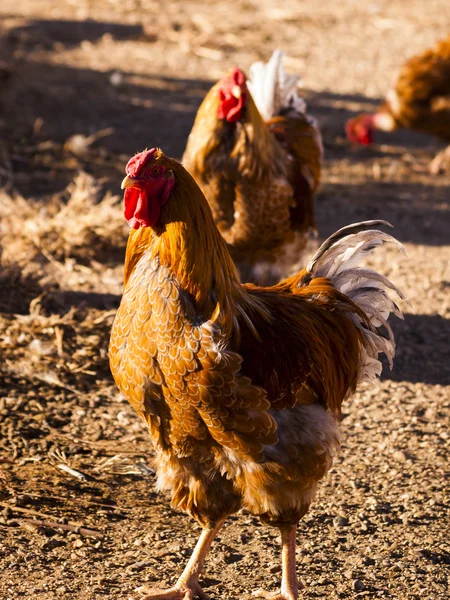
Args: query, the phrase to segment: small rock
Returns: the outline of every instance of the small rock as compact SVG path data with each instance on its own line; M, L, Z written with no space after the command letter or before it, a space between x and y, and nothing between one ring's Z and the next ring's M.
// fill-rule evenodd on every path
M109 77L109 82L110 80L111 85L116 86L122 85L124 77L122 72L116 70L111 73Z
M49 551L59 547L65 546L65 542L64 541L53 538L44 543L40 548L44 551Z
M361 592L365 590L366 589L364 583L359 579L355 579L352 583L352 589L356 592Z
M13 512L10 507L5 507L2 512L2 513L6 520L13 516Z
M24 494L23 495L19 495L13 498L12 501L16 506L23 507L32 502L32 500L29 495Z
M336 516L333 520L333 526L336 528L346 527L347 526L349 522L347 518L340 516Z
M399 450L395 452L394 451L393 457L394 459L399 461L400 462L404 462L408 459L404 451Z
M129 565L128 570L130 571L139 572L148 567L152 565L152 561L140 561L133 564Z

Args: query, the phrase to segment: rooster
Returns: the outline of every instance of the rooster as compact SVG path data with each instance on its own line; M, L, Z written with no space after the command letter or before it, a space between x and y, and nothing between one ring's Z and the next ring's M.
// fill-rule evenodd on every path
M323 150L320 133L314 120L306 114L306 103L298 96L296 90L299 78L285 73L282 66L283 52L276 50L267 64L258 61L250 69L251 76L248 82L243 72L236 68L211 89L199 108L182 161L202 189L211 206L216 224L229 246L230 252L239 269L242 279L260 283L278 281L306 247L309 232L315 229L313 198L319 183Z
M399 128L406 128L433 135L450 144L450 36L425 52L408 60L403 66L393 86L389 91L385 101L375 114L362 114L348 121L346 127L347 136L353 142L367 145L373 143L373 130L393 131ZM429 165L430 172L436 174L450 165L450 145L439 153Z
M190 600L196 595L204 597L198 581L210 545L227 516L243 508L282 531L282 585L278 600L295 600L299 586L295 566L295 540L297 523L308 510L320 479L328 472L339 443L338 421L342 403L355 389L358 381L374 379L381 371L378 353L385 352L391 365L395 350L392 331L387 321L389 314L403 315L386 290L402 294L386 277L371 269L357 267L358 261L386 242L402 247L393 237L372 227L387 223L373 220L344 227L323 243L304 270L270 288L241 283L226 244L215 225L212 212L200 188L181 164L165 156L159 148L136 154L127 164L124 188L124 215L131 228L126 254L123 297L113 325L109 351L111 369L117 385L147 425L154 445L158 489L170 492L173 507L187 512L204 527L197 545L178 582L168 590L145 590L147 599Z

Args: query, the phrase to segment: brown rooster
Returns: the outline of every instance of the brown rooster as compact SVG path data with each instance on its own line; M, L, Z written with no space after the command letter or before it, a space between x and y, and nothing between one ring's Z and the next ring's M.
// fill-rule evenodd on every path
M375 114L362 114L347 122L346 130L349 139L354 142L366 145L373 143L373 130L392 131L402 127L433 135L450 143L450 36L422 54L409 59L403 66L393 86L389 91L385 101ZM435 157L429 166L432 173L436 174L443 168L448 168L450 161L450 145Z
M385 221L371 221L348 226L327 239L303 271L269 288L241 284L226 244L215 225L209 205L195 181L179 163L166 157L159 148L133 156L126 168L124 204L125 217L132 228L126 252L124 293L112 330L109 354L116 384L148 426L154 445L158 489L170 492L173 506L192 515L204 528L194 552L176 585L167 591L146 591L148 599L190 600L196 595L205 598L198 581L207 551L227 516L243 507L266 522L280 528L282 540L282 585L278 600L295 600L298 588L295 564L296 526L314 498L318 482L327 473L339 444L338 420L342 403L361 380L374 378L382 372L378 354L384 351L391 364L395 349L392 332L387 320L390 311L401 317L401 312L385 291L391 289L402 295L384 276L372 270L356 267L359 260L387 241L402 247L393 237L371 228ZM379 332L384 326L387 338Z
M297 94L298 77L286 74L282 66L282 51L276 50L268 63L255 63L251 68L251 79L247 82L243 72L237 68L212 87L199 108L182 161L184 165L197 181L211 206L215 222L229 246L230 252L240 271L241 279L260 283L278 281L288 268L299 261L310 231L315 229L313 198L319 183L322 157L322 146L320 133L314 120L307 115L304 101Z

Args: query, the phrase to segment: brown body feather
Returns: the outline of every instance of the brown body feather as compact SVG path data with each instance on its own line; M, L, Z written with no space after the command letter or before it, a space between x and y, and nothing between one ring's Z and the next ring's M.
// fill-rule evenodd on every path
M394 117L395 126L409 128L433 135L450 142L450 37L440 41L423 53L408 60L401 69L395 84L380 112L387 111Z
M318 482L330 466L338 441L337 419L343 400L354 390L361 373L364 337L355 319L370 327L369 318L346 296L335 289L329 279L313 276L305 271L273 287L242 286L225 243L214 224L208 203L190 175L178 164L158 151L154 162L172 170L176 181L170 200L163 206L158 226L131 231L127 248L124 293L113 327L109 352L111 367L117 385L148 426L155 446L159 488L170 491L173 505L188 512L204 525L211 525L242 506L273 523L295 523L307 511Z
M298 260L305 247L309 231L315 230L313 198L319 183L322 157L322 148L320 134L314 122L301 113L278 115L266 123L261 116L249 92L242 119L233 124L217 117L220 82L210 90L198 111L182 161L202 189L211 207L215 222L226 241L233 259L237 264L243 280L262 281L253 267L259 263L281 263L281 272Z

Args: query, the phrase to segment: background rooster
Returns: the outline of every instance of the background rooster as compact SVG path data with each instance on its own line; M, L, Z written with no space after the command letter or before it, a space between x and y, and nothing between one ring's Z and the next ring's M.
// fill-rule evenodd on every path
M322 146L320 133L314 120L306 114L306 105L296 92L299 77L285 73L282 66L283 53L276 49L267 65L259 61L250 68L251 77L247 83L243 72L236 68L210 90L200 107L183 158L183 163L199 184L211 206L216 224L226 241L243 279L260 283L277 281L293 263L298 262L305 247L309 230L315 230L313 197L319 183L322 157Z
M282 585L278 600L297 599L298 584L295 566L295 537L297 523L310 507L318 482L330 467L339 442L338 419L342 403L362 379L372 379L382 371L377 355L384 351L391 364L395 349L392 332L386 321L390 312L402 316L385 289L399 290L376 271L356 267L359 260L387 241L402 246L387 234L370 228L384 221L360 223L340 230L325 242L302 272L269 288L241 284L226 245L214 223L208 203L194 180L180 164L154 149L137 155L128 162L123 183L125 216L132 229L127 246L124 293L111 335L110 364L117 385L147 424L154 443L159 488L171 492L172 505L191 514L205 529L178 583L168 591L150 591L147 599L191 599L195 595L204 596L197 581L211 542L227 516L242 507L282 530ZM384 338L377 328L384 326L389 336Z
M349 140L366 145L372 143L374 130L392 131L403 127L434 135L446 142L450 142L450 36L422 54L409 59L402 67L397 79L387 95L385 101L375 114L362 114L348 121L346 129ZM448 168L450 164L450 146L437 155L430 165L430 171L435 174L443 168Z

